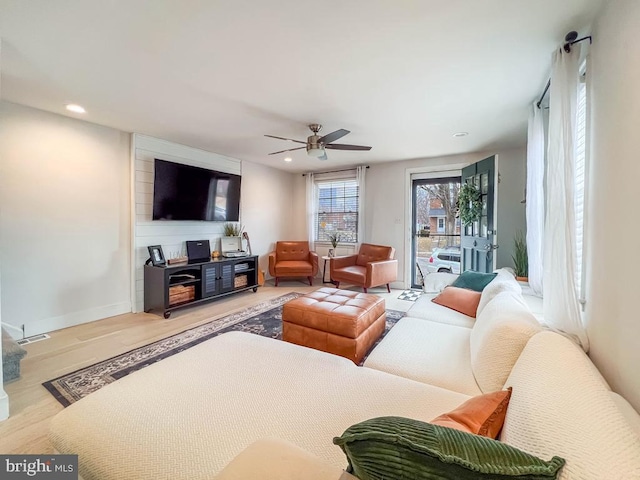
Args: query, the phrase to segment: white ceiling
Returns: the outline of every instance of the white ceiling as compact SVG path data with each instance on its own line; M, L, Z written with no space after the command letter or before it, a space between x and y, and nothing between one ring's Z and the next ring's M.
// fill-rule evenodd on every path
M348 165L420 158L525 145L527 107L541 92L549 75L551 54L570 29L585 33L602 0L289 0L0 0L0 34L2 38L2 99L132 132L138 132L291 171L316 170ZM284 155L267 156L269 152L295 147L292 143L263 137L265 133L304 140L310 134L307 123L323 123L323 134L343 127L353 132L338 142L374 146L370 152L328 152L328 162L308 157L304 151L293 152L291 165L283 162ZM88 109L85 115L70 114L63 106L73 101ZM452 138L457 131L470 132L466 138Z

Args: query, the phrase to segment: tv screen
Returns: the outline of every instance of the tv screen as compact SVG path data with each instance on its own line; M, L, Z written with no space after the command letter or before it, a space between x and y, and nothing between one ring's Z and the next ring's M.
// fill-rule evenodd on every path
M172 162L159 159L155 160L153 207L153 220L188 220L211 221L239 221L240 194L241 176Z

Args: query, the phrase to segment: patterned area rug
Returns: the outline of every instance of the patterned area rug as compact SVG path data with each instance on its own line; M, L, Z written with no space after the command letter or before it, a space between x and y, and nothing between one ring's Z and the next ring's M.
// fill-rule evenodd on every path
M402 300L414 302L422 295L422 291L416 290L404 290L398 297L399 300Z
M223 333L231 331L242 331L277 339L281 339L282 306L287 302L301 295L300 293L291 293L261 303L236 313L223 317L136 349L43 383L44 387L65 407L111 383L129 374ZM405 313L387 309L387 319L385 332L376 345Z

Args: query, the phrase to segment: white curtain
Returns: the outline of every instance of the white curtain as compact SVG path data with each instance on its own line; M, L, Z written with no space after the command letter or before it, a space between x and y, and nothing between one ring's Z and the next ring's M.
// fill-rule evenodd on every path
M365 166L358 166L356 174L359 189L358 206L358 224L357 239L358 241L356 251L359 251L360 245L364 242L365 228L365 179L367 167Z
M545 141L543 112L534 102L529 118L528 130L527 153L526 209L526 217L527 231L526 236L528 256L528 277L529 285L536 294L543 295L543 251L544 229L544 212L545 208L544 199L544 153Z
M575 161L576 125L580 50L578 46L574 46L569 54L560 49L554 54L551 79L549 118L549 134L547 180L547 212L544 236L544 259L543 302L544 320L552 328L562 332L574 339L587 352L589 345L585 330L582 324L576 284L576 226L574 204L575 178Z
M306 200L307 222L307 227L309 246L311 250L315 250L315 232L316 226L317 206L316 191L315 178L313 173L306 173Z

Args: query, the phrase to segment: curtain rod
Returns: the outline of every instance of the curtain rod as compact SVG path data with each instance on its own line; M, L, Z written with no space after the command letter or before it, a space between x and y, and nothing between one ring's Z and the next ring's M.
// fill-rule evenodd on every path
M338 170L322 172L312 172L315 174L320 174L335 173L349 171L355 170L358 168L356 167L353 168ZM307 173L303 173L302 175L303 177L307 175ZM367 166L364 167L368 169L371 167L367 165Z
M566 42L563 46L564 51L568 53L571 51L571 46L577 43L581 42L585 40L589 40L589 43L592 44L592 36L587 36L577 39L578 34L574 31L570 31L565 37L565 42ZM536 105L539 110L541 108L541 104L550 87L551 83L551 79L549 79L541 96L539 100Z

